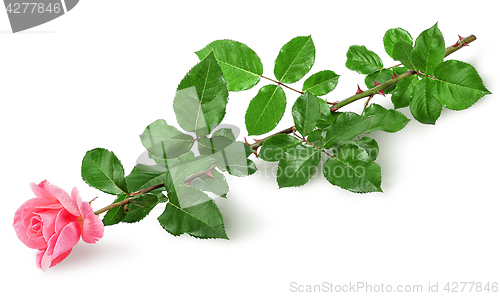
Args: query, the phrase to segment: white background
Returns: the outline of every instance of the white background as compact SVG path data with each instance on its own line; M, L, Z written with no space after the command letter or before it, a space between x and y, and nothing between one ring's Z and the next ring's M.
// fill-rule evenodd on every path
M421 285L426 292L429 284L439 283L441 292L447 282L500 282L499 196L498 116L498 24L497 9L493 1L384 1L253 1L243 5L236 1L87 1L82 1L69 13L51 22L21 33L12 34L6 12L0 12L1 188L0 218L2 263L1 290L20 295L85 295L104 292L116 295L200 295L208 293L222 295L277 295L300 294L291 292L291 284L308 285L327 283L346 285L364 282L373 285ZM24 246L16 237L12 225L14 213L23 202L33 197L28 183L46 180L69 191L76 185L85 201L99 195L92 207L100 208L112 202L113 198L85 185L80 174L81 161L87 150L102 146L115 152L129 174L143 150L138 136L147 125L159 118L176 125L172 104L177 85L188 70L199 61L194 53L216 39L233 39L247 44L262 58L265 76L273 77L274 60L282 45L298 35L311 35L316 46L316 63L310 73L328 69L341 75L337 89L326 97L332 102L353 95L359 83L364 89L364 77L345 68L345 53L350 45L363 45L379 54L387 67L396 64L384 51L382 37L388 28L403 27L415 37L437 22L449 46L461 36L475 34L478 40L450 57L471 63L481 75L487 88L493 92L465 111L444 110L435 126L425 126L413 120L400 132L393 134L378 132L371 134L379 143L384 193L357 195L330 185L320 174L301 188L279 189L274 178L266 175L275 165L255 160L262 173L246 178L228 177L230 189L227 200L218 200L230 240L200 240L188 236L174 237L163 230L156 220L163 210L160 205L143 222L106 227L104 238L95 245L79 243L68 258L45 273L35 267L35 251ZM224 122L242 127L241 140L244 135L244 114L250 100L267 81L261 81L255 89L240 93L231 93ZM286 115L277 129L289 127L293 122L289 111L297 94L286 90L289 100ZM390 97L375 96L374 101L392 109ZM361 112L362 101L345 109ZM302 81L291 86L302 88Z

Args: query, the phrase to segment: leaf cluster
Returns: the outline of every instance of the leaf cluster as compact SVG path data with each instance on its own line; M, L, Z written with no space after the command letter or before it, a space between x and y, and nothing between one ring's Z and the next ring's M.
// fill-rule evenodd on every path
M315 173L320 165L325 178L332 184L351 191L361 193L381 191L381 168L374 162L378 153L378 143L365 135L377 131L393 133L404 128L410 120L396 108L409 107L414 119L425 124L434 124L441 113L442 106L454 110L460 110L468 108L481 97L489 93L473 66L456 60L443 61L447 54L443 36L436 24L419 35L415 41L405 29L397 28L388 30L383 37L384 47L388 55L401 64L386 68L378 55L364 46L352 45L347 52L346 67L365 76L365 84L370 90L364 92L358 88L357 97L333 104L321 98L334 90L340 77L330 70L324 70L307 77L301 90L292 107L293 127L290 134L277 133L251 146L255 148L261 145L258 157L268 161L278 161L277 180L279 187L303 186ZM289 41L280 49L274 64L274 80L262 75L262 64L258 56L245 45L240 44L231 53L226 50L234 41L224 40L214 41L197 54L214 51L217 61L230 69L224 76L229 84L237 85L237 77L244 75L252 76L252 84L238 87L234 91L247 89L257 84L260 78L265 78L275 83L262 86L250 103L245 115L246 128L249 135L261 135L273 131L284 115L288 99L285 90L289 87L284 84L297 82L309 73L316 59L316 50L311 36L299 36ZM369 97L361 114L340 112L338 108L363 97ZM387 109L377 104L368 104L375 94L391 94L394 109ZM247 63L233 63L235 56L245 58ZM259 65L258 71L251 70L247 65Z
M298 36L288 42L279 50L274 65L274 79L263 76L263 65L258 55L245 44L232 40L216 40L195 53L200 60L183 78L176 91L173 106L179 129L162 119L155 121L146 127L139 138L156 165L136 165L129 175L125 176L123 167L113 152L100 148L88 151L82 162L82 177L91 186L115 196L115 206L104 215L103 224L132 223L142 220L159 204L165 204L164 212L158 217L159 224L168 232L177 236L185 233L198 238L227 238L222 217L213 196L226 198L229 189L224 173L236 176L250 176L258 169L249 157L253 153L265 161L278 162L277 181L280 188L302 186L319 170L331 184L356 193L381 192L381 167L375 162L379 153L379 145L369 134L379 131L394 133L404 128L411 119L395 109L409 107L414 118L421 123L435 124L443 106L453 110L467 109L483 96L489 93L473 66L464 62L444 59L447 54L443 37L436 24L419 35L415 41L408 32L400 28L387 30L383 38L385 52L400 65L386 68L378 55L364 46L352 45L347 52L346 67L365 76L365 83L369 90L363 92L359 87L356 95L343 101L333 103L321 97L330 94L338 85L339 75L330 70L319 71L306 78L300 90L294 90L285 84L300 82L311 70L316 60L316 49L311 36ZM262 78L272 82L261 86L248 105L245 116L247 135L262 135L273 131L283 118L290 95L286 93L291 89L298 93L291 108L293 127L252 144L237 141L231 130L218 127L225 115L229 92L246 91L257 85ZM368 98L361 113L341 112L338 108L364 97ZM394 109L368 102L377 94L390 94Z
M130 223L138 222L148 215L155 206L165 203L165 210L158 218L159 223L165 230L174 235L188 234L198 238L227 238L221 214L213 198L217 196L225 198L230 188L222 171L237 176L247 176L253 174L257 169L254 163L248 157L254 152L249 146L242 142L237 141L231 129L217 127L225 116L228 93L228 85L223 75L222 68L217 61L212 50L204 58L187 73L178 86L173 104L177 122L183 131L169 124L163 119L157 120L146 127L140 138L149 155L157 163L153 165L137 164L129 175L125 176L123 167L113 152L100 148L88 151L82 162L82 177L90 185L106 193L117 196L114 202L117 206L107 211L103 219L104 225L113 225L121 222ZM248 83L248 79L240 77L243 86ZM192 151L196 143L197 151Z

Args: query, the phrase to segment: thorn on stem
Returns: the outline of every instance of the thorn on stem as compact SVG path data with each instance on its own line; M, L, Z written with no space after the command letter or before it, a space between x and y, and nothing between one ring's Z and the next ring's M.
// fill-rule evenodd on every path
M210 170L206 172L205 171L205 175L207 175L207 176L212 178L215 179L215 178L212 173L212 170L214 169Z
M245 136L244 139L244 141L249 147L250 145L247 140Z
M356 92L356 94L359 94L363 92L364 91L360 89L359 85L358 83L358 88Z
M383 89L379 91L378 90L377 94L380 94L384 96L385 98L385 94L383 90ZM372 80L374 83L375 87L376 87L382 83L379 83L374 80Z
M340 108L336 107L339 102L337 101L335 102L333 102L331 107L330 109L331 113L332 113L338 110ZM358 87L359 89L359 86Z
M459 35L458 34L459 40L459 41L458 41L452 46L455 47L456 47L460 45L459 43L464 39L464 38ZM463 43L462 46L462 47L466 46L470 46L466 43Z
M251 146L248 142L245 136L244 139L245 144L247 144L250 148ZM258 157L257 153L257 149L256 148L252 148L254 151L255 156L257 156Z

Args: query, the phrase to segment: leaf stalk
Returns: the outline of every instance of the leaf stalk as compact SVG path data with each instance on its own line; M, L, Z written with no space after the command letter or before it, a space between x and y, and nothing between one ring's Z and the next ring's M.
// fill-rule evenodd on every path
M280 81L275 80L261 75L262 78L269 80L279 85L285 86L284 87L301 94L304 94L304 92L297 90L288 86L289 85L284 84Z

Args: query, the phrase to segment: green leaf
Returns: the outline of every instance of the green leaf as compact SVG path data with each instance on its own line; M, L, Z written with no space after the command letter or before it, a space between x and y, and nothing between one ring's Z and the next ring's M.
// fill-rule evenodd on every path
M372 161L375 161L378 155L379 151L379 147L377 143L374 139L368 137L364 137L359 140L357 140L355 144L359 147L366 151L369 157Z
M126 213L122 220L119 222L128 223L135 223L140 221L150 214L150 213L155 206L147 207L141 207L134 204L129 204L126 209Z
M343 144L339 149L333 158L328 159L323 168L323 174L331 184L338 186L349 191L358 193L381 192L381 171L379 165L373 162L365 150L353 144Z
M166 168L170 167L180 162L185 161L189 161L195 158L194 152L193 151L189 151L175 158L171 159L166 159L154 157L154 155L149 155L149 157L153 159L159 165L161 165Z
M218 153L222 151L234 142L235 141L231 139L224 136L212 136L211 138L205 137L199 138L198 141L198 151L199 151L201 155L210 155Z
M209 156L199 156L193 159L179 162L169 167L165 175L164 181L164 185L165 189L168 193L169 200L178 200L176 187L177 188L180 186L184 186L186 182L186 178L196 173L207 171L214 163L214 159Z
M124 176L124 170L122 164L114 154L115 153L102 148L97 148L87 152L82 161L82 178L87 184L104 192L115 195L128 192Z
M373 131L380 130L387 132L393 133L403 129L410 120L403 114L398 111L391 109L388 110L381 106L377 104L372 104L364 110L362 114L364 116L371 118L371 122L367 129L366 129L365 133L369 133Z
M155 195L151 193L145 193L131 199L131 204L135 205L139 207L146 208L154 207L158 202L158 197Z
M176 195L178 198L174 199L170 198L163 213L158 217L158 221L164 229L173 235L176 236L186 233L194 237L207 239L208 238L221 238L228 239L224 227L222 216L217 206L213 200L204 193L197 189L189 186L181 185L176 187Z
M283 159L278 163L277 181L280 188L302 186L313 176L320 161L320 149L313 147L308 147L301 145L297 145L293 147L286 149Z
M441 112L442 106L436 99L433 93L433 86L434 82L431 78L425 77L425 78L417 82L413 90L412 99L410 103L410 110L415 119L422 123L427 124L434 124L439 117Z
M259 158L263 159L263 160L271 162L283 160L284 158L285 151L298 145L302 143L300 140L290 135L286 134L279 134L271 137L264 141L260 149L259 154Z
M213 136L222 136L227 138L233 141L235 141L236 140L232 130L229 128L222 128L220 129L219 129L213 133Z
M338 112L335 117L335 121L327 128L324 130L326 131L325 138L325 143L323 146L328 149L332 147L334 143L340 140L351 139L356 136L365 131L369 125L371 121L371 119L367 117L358 115L358 114L351 112Z
M166 192L167 190L169 200L179 202L177 194L178 188L184 186L190 182L186 182L186 178L199 173L207 171L214 163L214 158L210 156L201 155L193 159L182 161L170 166L168 170L165 175L164 181L164 185Z
M241 163L233 164L224 168L230 174L238 177L249 176L253 174L257 171L257 168L255 164L252 160L248 159L247 158L246 163Z
M178 163L192 161L196 159L196 156L195 156L193 151L190 151L174 159L169 159L168 162L168 167L170 167Z
M416 70L416 67L412 61L412 52L413 48L412 45L405 41L401 40L394 44L393 51L393 59L399 61L407 68Z
M122 221L125 217L126 214L124 210L124 205L117 207L108 210L104 217L102 221L104 225L104 226L108 226L112 225L117 224ZM114 201L113 203L116 203L122 201L127 198L127 194L120 194Z
M478 74L474 67L464 62L453 60L449 60L442 63L435 69L434 77L437 79L435 81L434 94L439 103L449 109L456 110L462 110L467 108L474 104L478 99L487 94L491 94L485 87L480 76Z
M167 169L165 164L149 165L138 164L134 168L130 174L125 178L127 184L127 188L132 192L135 192L163 182Z
M212 166L215 161L215 157L203 156L194 158L174 163L167 163L170 170L168 173L168 182L165 182L169 188L174 188L179 185L185 184L185 178L192 174L206 171ZM211 174L202 175L190 181L190 185L191 185L204 191L208 191L220 195L226 194L228 190L228 186L223 175L212 168ZM150 175L154 177L155 183L156 184L160 183L156 180L163 176L162 183L167 177L167 172L165 168L158 168L159 173L151 172ZM163 171L162 175L158 174ZM156 166L151 169L156 169Z
M394 108L408 107L410 103L414 89L419 80L417 75L412 75L401 80L397 83L395 88L391 96L391 100L394 104Z
M296 130L304 137L314 130L316 124L320 117L320 107L319 102L317 97L310 93L306 92L299 97L294 104L292 108L292 114L294 121Z
M374 52L369 50L364 46L353 45L349 49L346 55L347 55L346 67L361 74L371 74L383 68L383 63L381 59Z
M337 154L341 146L345 144L353 144L364 150L367 154L369 159L373 161L375 161L378 155L379 151L379 147L377 143L374 139L367 137L360 138L362 139L343 140L336 142L332 149L335 154Z
M133 223L138 222L145 218L158 203L159 201L158 197L152 193L147 193L139 196L135 198L131 199L131 203L127 205L125 217L123 218L121 222L129 223Z
M224 118L228 95L227 85L221 69L212 51L208 56L192 68L186 75L178 86L174 102L174 109L178 123L186 131L191 132L195 132L197 136L204 136L209 134Z
M162 118L149 125L140 136L141 141L143 145L148 151L151 156L162 159L170 159L175 158L189 151L193 145L195 140L192 136L184 134L174 127L169 125Z
M249 135L260 135L269 132L276 127L283 116L286 108L286 97L284 92L280 86L276 85L266 85L260 89L258 93L251 101L245 115L245 122L247 131Z
M393 71L389 69L382 69L370 75L366 76L365 81L366 86L370 89L375 87L375 85L374 81L379 82L377 83L382 83L392 79L393 77ZM384 93L387 94L391 93L394 90L395 86L391 86L385 89L384 88Z
M304 83L302 90L304 92L309 92L317 96L325 95L333 91L338 83L338 80L340 76L329 70L325 70L314 74L309 77Z
M175 194L174 186L184 185L186 177L199 172L203 172L209 169L213 165L215 160L211 155L209 156L202 155L192 159L178 162L173 165L168 164L170 165L165 175L164 184L167 191L171 194L171 193Z
M318 98L318 100L320 107L320 117L318 121L317 122L317 126L319 129L323 129L331 125L335 120L335 118L332 113L331 110L330 106L322 99Z
M441 32L438 28L437 23L432 27L422 32L416 39L414 48L412 50L411 61L416 66L415 70L419 70L428 75L432 75L434 73L434 69L443 61L445 53L445 44L444 39Z
M393 50L395 43L396 43L401 40L408 43L408 44L413 45L413 40L410 34L405 30L401 28L395 28L393 29L389 29L385 34L383 38L383 41L385 49L389 56L393 58Z
M394 67L390 69L394 71L397 76L398 74L398 76L407 72L411 70L403 66L398 66L400 67Z
M237 164L246 163L246 159L254 152L249 146L242 142L236 141L232 141L231 139L221 136L214 136L211 138L200 138L198 141L198 146L200 154L210 156L214 159L214 161L220 169L227 170L227 167Z
M284 83L293 83L301 79L309 72L315 61L315 48L311 36L300 36L294 38L282 47L275 62L274 74L277 80Z
M318 129L316 130L315 130L308 135L307 140L309 142L316 146L321 147L324 145L325 136L326 132L324 130Z
M218 40L209 44L204 48L196 53L200 60L202 60L213 51L216 59L221 69L226 80L229 91L238 91L250 89L258 83L263 72L263 67L260 59L254 51L244 44L233 40Z
M232 172L231 168L236 167L240 167L243 165L248 164L247 158L255 152L248 145L242 142L236 141L238 142L234 142L218 154L215 154L217 167L220 169L225 170Z
M214 169L211 172L211 176L203 175L197 178L192 181L191 186L199 189L202 191L207 191L223 197L228 193L229 187L223 174Z

